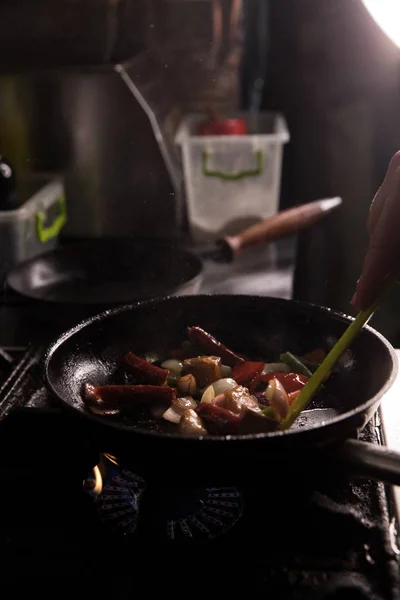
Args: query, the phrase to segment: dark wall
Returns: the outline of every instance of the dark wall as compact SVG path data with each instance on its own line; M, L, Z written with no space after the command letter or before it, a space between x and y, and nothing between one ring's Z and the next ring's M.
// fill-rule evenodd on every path
M7 0L0 4L0 149L21 174L32 171L61 172L65 175L69 216L67 231L70 235L97 235L130 233L134 228L143 232L156 214L160 215L157 226L152 225L152 233L175 232L183 221L180 201L173 197L180 182L173 189L148 118L139 103L114 69L112 63L124 62L125 69L151 107L168 139L173 140L174 126L183 112L204 108L209 102L223 108L236 108L239 96L239 64L227 61L227 53L213 53L212 4L209 0ZM237 0L222 0L225 22L229 16L229 10Z
M164 67L170 75L170 86L175 86L181 107L188 110L203 108L206 103L211 102L222 108L232 108L240 103L239 61L233 65L226 61L213 62L212 0L1 0L0 5L0 72L86 66L98 66L125 61L142 53L147 53L163 61ZM228 30L230 8L236 0L221 0L224 20L224 32Z
M223 27L221 45L217 47L213 35L212 0L156 0L153 4L153 33L151 51L165 58L166 67L170 73L172 83L176 90L176 95L182 110L186 112L201 110L208 104L213 104L217 109L228 110L240 107L240 71L243 40L242 33L243 19L239 21L238 33L235 39L235 48L227 42L229 31L229 18L232 7L239 0L221 0ZM233 62L230 52L234 49L238 51Z
M3 0L0 4L0 68L4 69L40 67L66 66L84 64L100 64L134 54L145 46L145 37L147 32L148 4L147 0Z
M264 106L281 108L287 116L292 138L286 158L284 184L284 203L304 202L329 195L341 195L345 203L339 213L300 237L298 266L295 287L296 298L320 303L347 311L351 310L349 302L359 275L367 241L366 222L370 202L382 180L390 157L400 146L400 118L398 107L400 92L400 51L375 24L359 0L280 0L271 4L273 37L271 51L271 70ZM383 309L375 322L387 334L393 336L400 327L400 302L393 297L394 304Z

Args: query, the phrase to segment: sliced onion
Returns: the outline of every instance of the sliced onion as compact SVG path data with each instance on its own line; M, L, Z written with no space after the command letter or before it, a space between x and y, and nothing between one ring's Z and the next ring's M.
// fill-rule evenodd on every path
M230 378L225 378L215 381L212 385L214 389L215 395L219 395L230 389L234 388L238 386L237 382L234 379Z
M223 378L228 378L230 377L232 373L232 369L230 366L226 365L221 365L221 373Z
M188 409L195 409L197 406L197 402L193 398L189 397L182 397L174 399L172 404L170 408L165 411L162 415L167 421L174 423L179 424L182 414Z
M205 390L202 395L201 399L201 403L210 403L214 400L215 396L215 393L213 385L209 385Z
M285 418L288 412L289 408L289 401L287 393L278 379L275 378L270 381L265 393L266 400L268 401L275 412L281 419Z
M287 364L283 363L266 363L262 372L262 374L265 374L271 372L285 372L287 373L291 371L289 366Z
M236 381L230 378L224 378L216 381L206 388L202 395L201 402L212 402L216 396L218 396L222 394L226 391L233 388L237 387L238 385Z
M177 412L181 412L181 414L186 410L189 408L194 409L197 407L197 403L191 396L187 396L185 397L179 397L174 399L172 405Z
M214 398L213 403L214 404L219 405L223 405L225 402L225 397L224 393L222 393L220 394Z
M181 419L182 414L177 412L175 408L172 406L163 413L163 418L170 422L175 424L179 424Z
M176 359L168 359L161 364L161 367L170 371L170 374L179 377L182 371L183 367L183 363L180 361Z

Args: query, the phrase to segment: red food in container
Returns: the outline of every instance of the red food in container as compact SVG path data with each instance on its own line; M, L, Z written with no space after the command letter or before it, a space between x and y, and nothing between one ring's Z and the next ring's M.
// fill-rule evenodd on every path
M247 134L247 123L245 119L237 118L222 118L212 107L207 109L209 115L208 119L199 125L197 131L197 135L204 136L215 136L228 135L239 136Z

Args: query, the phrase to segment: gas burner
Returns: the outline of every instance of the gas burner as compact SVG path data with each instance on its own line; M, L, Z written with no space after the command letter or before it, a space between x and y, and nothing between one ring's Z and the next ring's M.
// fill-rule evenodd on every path
M166 525L167 537L171 540L197 540L212 539L222 536L234 526L241 516L243 511L243 503L241 494L237 488L229 487L227 488L216 488L192 489L185 491L177 497L175 503L170 507Z
M103 455L98 466L94 468L92 472L84 482L84 488L95 500L98 513L101 521L115 531L125 534L133 534L136 530L140 502L146 487L144 480L129 470L119 466L113 457L107 455Z
M160 521L160 525L163 530L162 536L170 541L209 540L225 535L236 523L243 513L243 502L241 494L236 487L216 488L164 489L157 490L158 505L152 509L156 512L154 521ZM147 486L145 481L130 470L119 465L115 458L103 455L99 463L85 481L83 487L94 498L100 519L113 530L125 534L135 534L138 521L140 504Z

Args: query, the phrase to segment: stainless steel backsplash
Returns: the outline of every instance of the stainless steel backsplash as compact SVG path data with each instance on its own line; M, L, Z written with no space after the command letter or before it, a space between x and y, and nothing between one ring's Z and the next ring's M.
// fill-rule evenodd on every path
M94 69L67 70L25 75L21 74L0 77L0 149L14 162L18 173L33 171L60 172L64 174L68 206L69 220L66 232L76 236L124 235L137 232L155 235L170 235L179 224L178 211L179 207L171 181L149 120L119 75L111 66Z
M173 142L174 130L182 112L203 108L209 102L223 109L237 108L239 101L239 62L233 65L222 59L214 65L211 2L207 1L173 0L59 0L55 3L48 0L4 0L0 7L0 151L14 163L18 173L34 171L56 172L64 174L69 217L65 233L74 236L125 235L135 233L166 237L179 235L186 226L179 160ZM114 67L123 62L124 72L138 90L156 118L157 131L140 103ZM233 0L223 0L224 16L228 16ZM160 130L164 141L160 146Z

